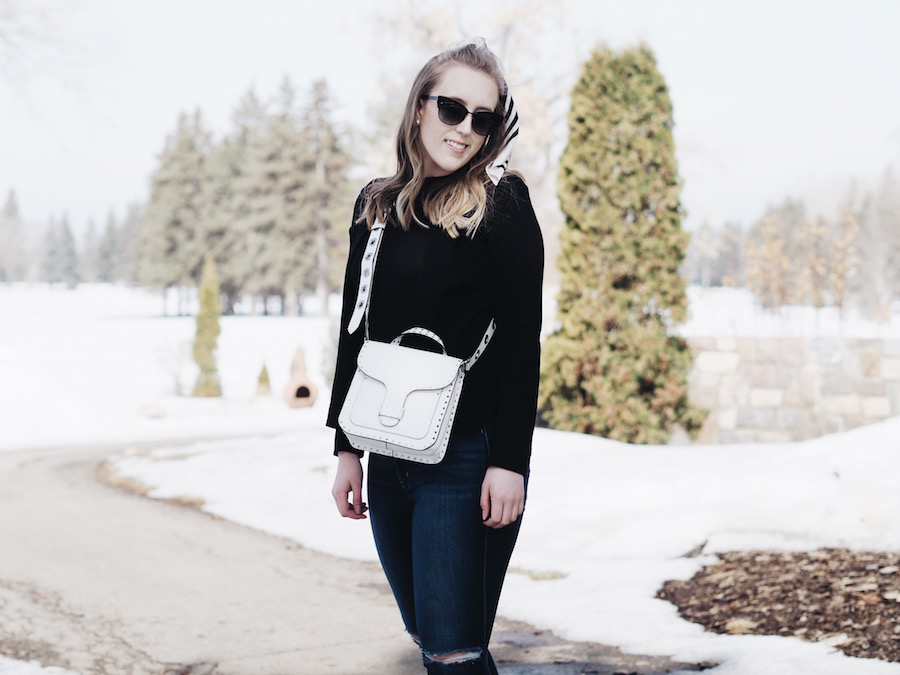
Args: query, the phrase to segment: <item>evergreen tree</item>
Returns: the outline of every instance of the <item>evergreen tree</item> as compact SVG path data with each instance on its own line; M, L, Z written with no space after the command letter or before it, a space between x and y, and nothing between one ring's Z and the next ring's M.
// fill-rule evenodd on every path
M138 253L138 277L142 284L164 290L176 285L184 288L197 284L206 250L200 226L203 193L207 183L207 159L211 141L199 110L192 116L180 115L176 130L167 140L159 161L159 165L152 175L150 196L141 226Z
M85 282L95 282L99 280L100 272L99 268L100 240L95 221L92 216L88 221L88 224L82 242L82 251L80 256L82 277Z
M54 218L51 217L46 230L43 236L42 247L42 254L38 276L38 280L49 283L56 283L62 280L58 272L61 268L60 251L59 241L60 237L59 228Z
M143 216L142 207L136 204L132 204L128 207L124 221L116 232L114 254L114 262L112 276L115 281L130 284L137 282L137 249L141 222Z
M193 348L193 357L199 369L199 375L193 391L194 397L219 397L222 393L216 361L217 342L220 331L219 319L221 312L219 286L215 264L211 256L207 256L204 263L200 288L200 306L196 321L196 330Z
M3 209L0 213L0 282L7 281L24 281L26 267L24 259L24 236L22 230L22 220L14 191L10 189Z
M248 250L248 233L244 228L248 225L249 197L260 189L253 183L258 177L249 172L251 156L256 154L266 117L266 109L252 88L242 98L232 116L235 131L215 146L209 158L209 184L204 196L202 214L202 227L207 247L215 258L220 274L220 282L225 314L232 314L234 305L242 294L251 275L252 257Z
M342 283L343 269L342 259L345 254L346 222L345 205L351 197L346 175L349 165L349 158L343 147L332 119L332 100L325 80L319 80L313 83L308 102L303 115L303 127L308 141L306 171L302 197L303 207L300 231L306 235L303 240L309 242L312 234L313 250L305 252L308 257L314 252L314 264L306 267L308 273L305 279L297 278L288 278L289 287L310 291L315 290L322 315L327 314L328 294L339 289Z
M21 221L21 216L14 190L10 189L3 209L2 216L7 219L15 221Z
M245 289L263 300L263 313L268 313L268 297L278 297L283 312L286 287L297 277L306 277L312 262L313 242L302 221L302 188L306 176L305 165L308 161L307 141L302 131L296 107L296 92L289 79L285 77L279 90L277 112L267 118L259 143L252 149L245 183L247 208L237 226L245 237L249 265ZM306 251L307 255L296 258L292 253L296 250Z
M61 267L59 271L60 279L67 287L71 289L75 288L80 281L80 277L79 262L75 239L69 221L68 216L64 214L60 229L59 247L59 259Z
M865 199L860 211L859 223L860 229L858 241L860 256L865 262L853 283L862 307L877 320L885 322L890 319L890 306L894 295L900 291L900 267L896 263L900 253L900 183L890 167L885 172L877 189Z
M827 289L831 294L834 304L842 314L846 303L848 286L859 270L859 261L855 244L859 230L859 226L857 218L849 207L845 207L842 215L834 227L834 238L828 263L830 273L827 280Z
M99 244L98 251L98 280L102 282L111 282L116 281L116 261L118 242L118 228L116 218L114 212L110 211L108 215L104 232Z
M68 220L68 216L64 214L62 221L58 224L52 219L44 239L44 252L39 279L49 283L63 283L69 288L75 288L80 280L78 255L73 234Z
M689 404L686 381L691 359L686 341L669 333L686 318L685 280L677 274L689 239L681 227L680 183L674 153L672 107L664 80L648 47L643 46L616 54L603 47L585 64L571 97L569 141L560 162L559 195L566 222L561 234L559 312L560 327L547 339L542 364L540 404L544 420L552 427L601 435L618 440L641 443L664 443L676 424L695 434L706 415Z
M264 364L258 377L257 390L257 396L269 396L272 394L270 380L266 365Z

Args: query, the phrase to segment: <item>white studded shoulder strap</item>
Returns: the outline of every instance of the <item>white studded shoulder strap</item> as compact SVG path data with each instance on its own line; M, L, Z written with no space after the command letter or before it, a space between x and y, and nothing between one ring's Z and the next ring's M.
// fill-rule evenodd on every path
M348 333L354 333L365 318L365 338L369 340L368 329L368 318L370 299L376 261L383 237L385 225L381 220L376 220L371 230L362 256L359 287L353 313L348 324ZM476 350L469 359L465 361L465 371L470 370L475 364L490 342L496 330L496 321L492 319Z
M354 334L365 316L365 335L368 340L368 310L375 265L384 230L384 223L380 220L376 220L369 234L365 249L362 255L360 277L360 283L354 309L348 325L348 333Z

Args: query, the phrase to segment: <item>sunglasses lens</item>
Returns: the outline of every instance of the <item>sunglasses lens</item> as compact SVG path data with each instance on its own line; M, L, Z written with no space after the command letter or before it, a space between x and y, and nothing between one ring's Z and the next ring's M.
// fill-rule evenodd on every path
M497 117L496 113L480 112L474 114L472 120L472 128L475 133L483 136L487 136L494 131L497 124Z
M450 99L438 98L438 107L439 117L442 122L449 125L457 125L461 123L468 113L465 107Z

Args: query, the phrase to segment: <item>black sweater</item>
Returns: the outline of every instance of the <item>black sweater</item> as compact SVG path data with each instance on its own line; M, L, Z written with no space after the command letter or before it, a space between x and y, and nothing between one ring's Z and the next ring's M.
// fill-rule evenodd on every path
M487 424L492 428L489 464L527 474L535 419L539 375L543 242L524 181L515 176L506 176L495 189L489 185L487 214L472 238L464 234L452 239L439 225L425 228L413 223L407 232L398 227L386 226L378 258L370 298L369 335L372 340L389 341L410 327L423 326L442 337L449 354L466 359L472 355L493 316L498 328L487 350L467 375L452 432L471 436ZM354 451L336 421L356 367L356 358L364 338L364 326L348 335L347 328L358 290L361 258L369 233L366 223L357 223L365 202L365 189L357 200L350 232L350 247L344 283L341 327L333 390L326 424L336 430L335 451ZM425 191L435 182L426 180Z

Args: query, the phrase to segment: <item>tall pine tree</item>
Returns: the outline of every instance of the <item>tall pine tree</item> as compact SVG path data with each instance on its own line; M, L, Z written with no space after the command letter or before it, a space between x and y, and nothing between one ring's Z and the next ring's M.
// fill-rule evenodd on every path
M352 198L346 177L349 166L349 159L332 118L332 100L325 80L318 80L313 83L303 114L303 127L308 143L307 149L306 176L303 187L302 199L303 205L301 229L304 242L312 242L312 248L303 252L313 264L304 266L307 271L305 279L299 277L292 285L306 291L315 291L322 316L327 314L327 300L330 293L339 289L342 282L342 259L345 255L344 244L346 237L346 202Z
M558 191L566 222L560 237L561 251L558 265L561 277L558 307L560 326L547 340L543 358L540 407L545 421L555 428L584 432L635 443L664 443L677 424L696 434L706 415L689 404L686 381L691 359L686 341L672 334L672 328L686 319L685 281L678 273L689 238L681 227L680 183L674 152L672 107L665 83L650 49L643 46L618 53L600 48L585 65L572 93L568 144L561 159Z
M0 217L0 282L7 281L21 281L25 279L24 247L24 237L22 229L22 220L17 200L14 191L10 189Z
M70 226L67 214L64 214L61 222L57 224L52 219L44 239L44 255L41 267L40 279L49 283L64 283L67 288L74 289L80 281L79 261L74 236Z
M207 162L211 141L199 110L192 116L181 114L176 130L167 140L159 161L159 165L151 177L151 190L141 227L138 254L138 275L142 284L164 290L174 286L182 288L195 285L199 279L206 249L201 228L201 212L203 201L203 193L207 183ZM179 301L179 315L184 310Z
M243 227L248 226L249 196L256 188L254 181L256 177L249 174L250 159L259 143L266 116L265 108L252 87L241 99L231 117L235 130L214 147L209 158L209 184L204 196L202 214L202 225L207 247L216 260L225 314L232 314L236 303L244 291L252 271L252 256L248 248L248 233Z

